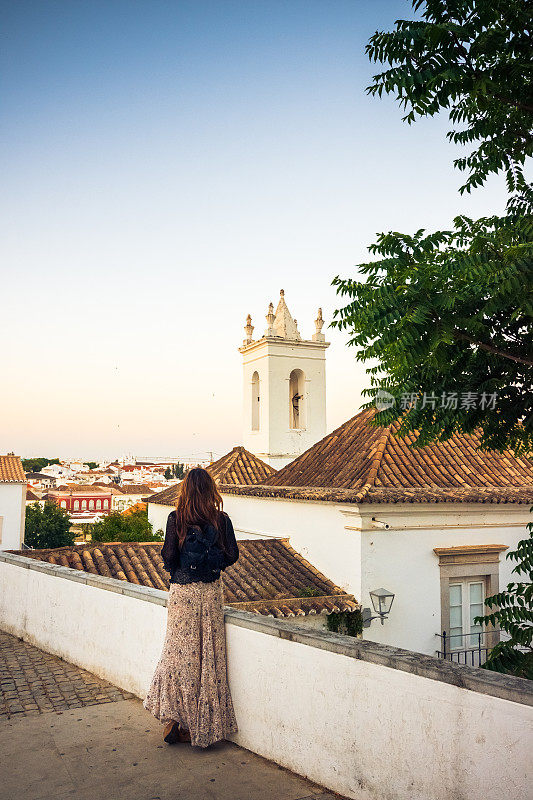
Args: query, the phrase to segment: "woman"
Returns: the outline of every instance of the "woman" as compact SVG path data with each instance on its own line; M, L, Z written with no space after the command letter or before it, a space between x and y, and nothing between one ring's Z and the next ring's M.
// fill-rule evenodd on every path
M202 468L194 468L187 473L181 485L176 510L169 514L164 544L161 553L165 569L171 573L166 636L161 656L143 706L165 724L164 739L169 744L186 741L204 748L238 731L226 673L226 648L223 609L223 590L220 572L238 559L239 553L231 521L222 510L222 499L210 474Z

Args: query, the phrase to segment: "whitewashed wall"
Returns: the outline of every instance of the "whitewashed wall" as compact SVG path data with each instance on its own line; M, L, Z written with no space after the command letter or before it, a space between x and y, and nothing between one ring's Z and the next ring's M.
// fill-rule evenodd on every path
M174 506L165 506L154 503L148 503L148 519L151 524L153 529L153 533L157 533L158 530L162 530L163 534L165 534L167 521L169 513L174 510Z
M20 549L24 536L25 511L26 505L25 501L26 497L26 483L0 483L0 550L15 549Z
M513 505L459 504L448 507L442 504L413 507L409 505L383 505L364 510L362 541L362 556L363 570L362 593L365 605L369 605L369 591L382 586L395 592L396 596L390 616L382 627L377 620L365 634L367 639L430 654L435 652L438 641L435 634L441 632L441 607L439 562L433 548L469 545L504 544L512 551L526 534L526 524L531 518L528 506ZM499 584L502 589L513 579L511 571L515 563L505 558L505 553L500 553ZM371 516L390 524L390 530L369 529ZM465 577L469 569L465 565Z
M246 536L263 535L289 537L291 545L329 578L354 595L363 606L371 607L369 592L382 586L396 593L390 616L382 626L376 619L363 635L367 639L428 654L435 654L441 623L440 574L438 558L432 549L469 544L505 544L511 551L526 534L526 524L531 518L529 507L515 504L383 504L371 506L250 497L241 495L223 494L224 506L231 517L236 530L246 532ZM500 587L505 587L510 580L513 563L505 559L505 553L500 556ZM389 524L389 530L372 527L372 517Z
M530 682L509 678L327 633L310 631L283 621L276 621L229 609L226 614L229 680L239 727L235 742L354 800L448 800L461 797L470 800L528 800L531 775L531 745L533 733L533 693ZM0 627L144 697L164 638L166 593L6 554L0 554Z
M224 506L241 538L249 538L254 535L290 538L290 545L339 586L359 598L361 593L361 541L359 531L345 531L345 522L336 503L286 500L274 498L259 498L223 493Z

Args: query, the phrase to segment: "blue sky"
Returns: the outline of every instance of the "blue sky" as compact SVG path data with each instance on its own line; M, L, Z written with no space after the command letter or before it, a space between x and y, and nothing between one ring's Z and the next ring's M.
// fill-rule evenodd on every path
M310 336L319 304L328 322L337 303L331 280L337 274L352 275L378 231L447 227L458 212L479 216L502 211L506 199L499 178L469 198L457 195L462 176L451 168L455 150L446 142L447 119L439 118L405 126L394 100L369 98L364 91L376 69L365 57L364 45L375 30L391 28L396 18L412 16L410 3L386 0L251 2L100 2L19 0L2 3L1 224L3 381L0 452L97 457L124 453L189 455L211 449L220 454L241 441L241 368L239 352L245 316L250 312L260 334L269 300L276 302L281 287L304 336ZM328 358L328 429L337 426L357 411L366 378L342 335L331 331Z

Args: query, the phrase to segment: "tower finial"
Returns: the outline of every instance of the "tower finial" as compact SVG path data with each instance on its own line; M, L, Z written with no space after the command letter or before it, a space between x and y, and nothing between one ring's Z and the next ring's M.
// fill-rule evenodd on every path
M246 318L246 324L244 328L246 334L246 338L243 342L244 345L248 345L253 341L252 338L254 327L251 323L252 322L250 313Z
M324 324L322 313L322 308L319 307L317 317L315 320L315 325L316 331L314 335L313 333L312 340L314 341L321 342L325 341L325 337L322 333L322 328Z
M268 311L266 316L267 324L267 329L265 332L265 336L273 336L273 326L275 318L274 311L274 307L272 302L269 303Z
M285 293L283 288L282 290L281 288L280 292L280 296L283 297Z

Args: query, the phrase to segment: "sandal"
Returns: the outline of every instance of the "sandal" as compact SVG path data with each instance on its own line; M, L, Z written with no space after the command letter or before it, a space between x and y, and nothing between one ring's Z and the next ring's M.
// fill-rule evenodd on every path
M171 720L165 727L163 737L164 741L169 744L173 744L180 741L180 734L179 723L175 721Z

